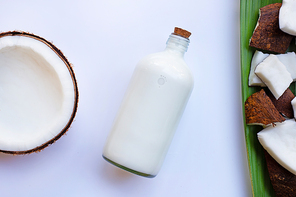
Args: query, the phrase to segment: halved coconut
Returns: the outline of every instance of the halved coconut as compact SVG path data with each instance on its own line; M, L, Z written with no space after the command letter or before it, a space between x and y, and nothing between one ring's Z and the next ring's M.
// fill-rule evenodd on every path
M68 129L74 119L77 110L78 102L78 91L77 84L73 70L70 64L63 54L53 44L38 36L29 33L21 32L6 32L0 34L0 151L5 153L16 154L25 154L39 151L51 144L61 137Z

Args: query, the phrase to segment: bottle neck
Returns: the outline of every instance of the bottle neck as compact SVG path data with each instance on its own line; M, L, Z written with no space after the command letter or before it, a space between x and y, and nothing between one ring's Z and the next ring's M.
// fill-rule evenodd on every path
M174 52L182 56L184 56L185 52L186 52L190 41L189 40L189 39L179 36L180 35L171 34L168 39L166 44L166 48L165 50L169 51Z

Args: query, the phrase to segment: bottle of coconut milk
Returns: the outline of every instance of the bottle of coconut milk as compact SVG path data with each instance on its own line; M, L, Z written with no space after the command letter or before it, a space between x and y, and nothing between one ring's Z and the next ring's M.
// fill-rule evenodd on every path
M116 166L133 173L146 177L155 177L159 171L163 162L177 127L193 88L194 81L192 75L183 58L188 46L191 33L185 30L176 27L175 30L169 37L164 51L146 56L137 65L132 76L131 80L108 137L103 152L103 158Z

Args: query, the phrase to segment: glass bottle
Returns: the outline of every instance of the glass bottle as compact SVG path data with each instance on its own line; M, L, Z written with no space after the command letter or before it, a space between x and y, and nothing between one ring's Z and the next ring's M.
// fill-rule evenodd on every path
M136 66L123 100L119 109L112 128L106 141L103 153L103 158L116 166L133 173L146 177L154 177L158 174L175 132L193 88L194 83L192 75L184 60L184 54L187 50L189 40L190 32L176 27L174 32L169 37L164 51L146 56Z

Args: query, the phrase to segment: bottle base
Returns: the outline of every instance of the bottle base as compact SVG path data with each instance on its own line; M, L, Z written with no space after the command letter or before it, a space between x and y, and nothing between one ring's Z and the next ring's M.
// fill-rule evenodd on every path
M153 175L140 172L129 168L119 164L109 159L103 155L102 156L103 158L110 163L124 170L137 175L148 178L153 178L157 175Z

